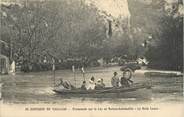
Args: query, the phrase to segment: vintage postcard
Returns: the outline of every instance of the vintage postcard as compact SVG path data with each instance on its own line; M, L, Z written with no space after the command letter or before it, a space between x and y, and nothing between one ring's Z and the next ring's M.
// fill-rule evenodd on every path
M184 11L183 0L0 0L0 98L0 117L59 117L63 116L80 117L97 117L101 116L110 117L184 117L183 64L183 21Z

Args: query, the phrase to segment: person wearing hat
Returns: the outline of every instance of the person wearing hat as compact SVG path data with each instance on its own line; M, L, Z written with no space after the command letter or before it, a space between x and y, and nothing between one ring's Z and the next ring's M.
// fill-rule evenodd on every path
M101 84L104 89L105 87L105 85L103 81L103 78L101 78Z
M125 71L122 73L122 78L121 76L120 81L121 87L130 87L130 84L133 84L133 82L134 81L130 80L132 76L131 71L127 71L129 70Z
M99 90L97 89L103 89L105 86L104 82L103 84L103 79L98 79L96 85L95 84L95 89Z
M117 72L114 72L113 75L114 75L111 79L111 84L114 88L118 88L119 86L119 79L117 75Z
M87 90L86 85L86 81L83 81L82 85L81 86L82 91L83 90Z
M60 77L60 83L57 85L56 86L60 87L62 89L67 89L72 90L70 89L75 89L75 88L71 83L67 81L63 81L62 77L61 79Z

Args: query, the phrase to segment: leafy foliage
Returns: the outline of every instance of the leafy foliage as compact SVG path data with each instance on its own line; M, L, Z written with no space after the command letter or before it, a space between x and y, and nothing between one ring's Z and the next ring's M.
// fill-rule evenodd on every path
M158 39L156 41L156 46L149 46L148 50L146 53L146 55L150 62L150 64L149 66L153 68L167 69L174 70L183 70L183 18L181 17L174 17L171 15L165 15L160 22L160 30L161 32Z

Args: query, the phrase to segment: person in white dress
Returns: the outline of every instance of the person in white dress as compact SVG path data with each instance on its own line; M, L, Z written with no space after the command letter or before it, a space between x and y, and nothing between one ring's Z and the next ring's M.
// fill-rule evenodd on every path
M88 90L94 90L95 88L95 77L94 79L93 75L89 81L89 83L87 89Z

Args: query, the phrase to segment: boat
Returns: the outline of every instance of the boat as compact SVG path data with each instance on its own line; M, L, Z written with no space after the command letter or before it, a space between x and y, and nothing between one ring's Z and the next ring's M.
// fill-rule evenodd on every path
M155 71L157 72L150 71L152 72L146 72L143 74L147 77L164 77L168 78L173 77L183 77L183 74L179 72L163 72Z
M129 87L118 87L120 88L107 87L102 89L94 90L83 90L79 88L70 90L65 89L63 90L55 88L53 91L57 94L59 94L63 97L87 97L104 98L108 97L112 98L115 97L136 98L146 98L150 97L151 93L150 91L151 87L152 87L150 83L136 83L134 84L133 84Z

